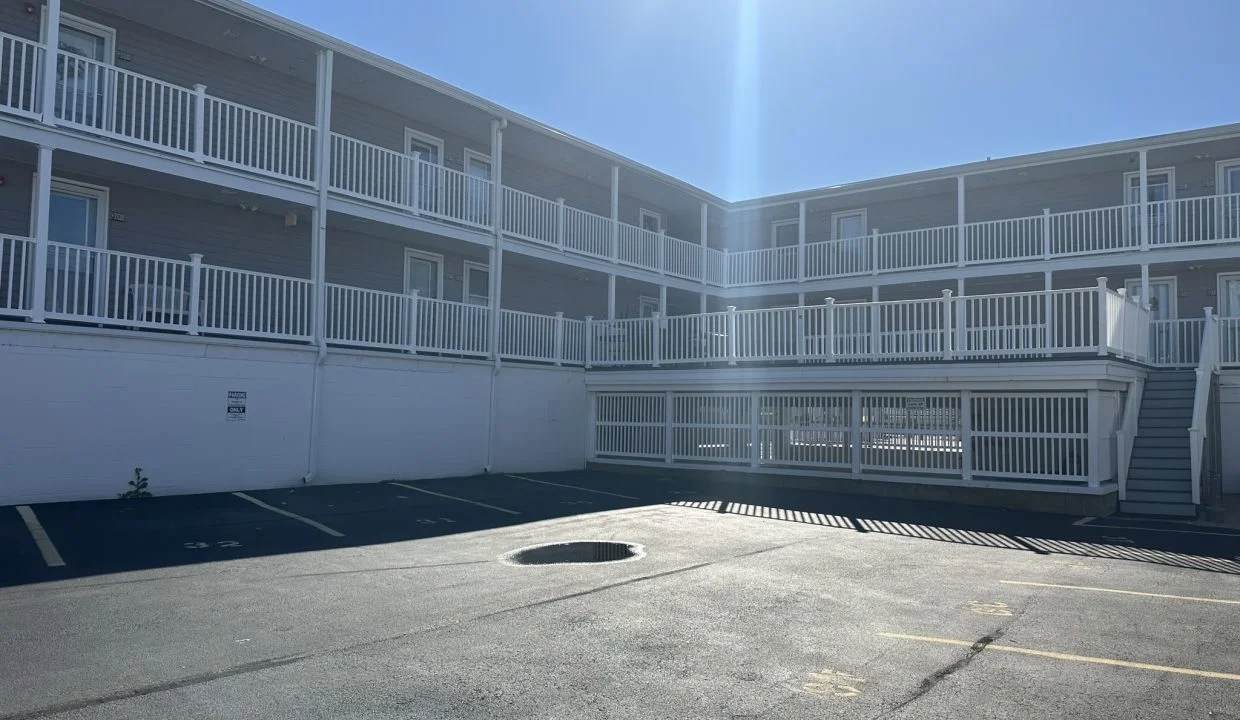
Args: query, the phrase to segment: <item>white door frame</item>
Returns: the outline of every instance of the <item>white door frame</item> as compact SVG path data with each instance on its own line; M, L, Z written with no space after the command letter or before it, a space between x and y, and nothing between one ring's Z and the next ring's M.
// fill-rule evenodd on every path
M647 217L653 217L656 221L656 232L663 229L662 218L662 214L645 208L639 208L638 227L645 230L644 219Z
M652 313L659 312L659 298L651 296L639 295L638 314L639 318L645 317L644 311L648 306L653 308Z
M108 227L110 216L110 189L105 186L97 185L61 178L54 175L51 179L51 190L92 197L97 199L96 244L91 246L100 249L107 249ZM33 238L35 233L35 222L38 212L37 201L38 173L34 172L33 178L30 225L28 236Z
M1221 316L1240 317L1240 308L1230 308L1230 315L1223 315L1224 311L1222 304L1226 296L1225 289L1225 285L1228 280L1233 280L1240 281L1240 272L1225 272L1217 274L1217 293L1216 298L1219 306L1214 309Z
M869 232L868 219L868 212L866 208L860 208L856 209L832 212L830 218L830 238L834 240L853 239L839 237L837 232L839 219L845 217L855 215L860 215L862 219L863 230L861 234L853 237L863 237Z
M1146 175L1148 184L1148 178L1153 175L1166 174L1168 178L1168 200L1176 200L1175 166L1162 168L1154 169L1147 169ZM1127 205L1138 205L1139 203L1131 203L1129 199L1129 192L1130 180L1135 179L1139 179L1140 171L1130 171L1123 174L1123 189L1122 204Z
M114 28L62 11L60 17L60 24L70 26L87 33L100 35L104 39L105 59L100 61L110 65L115 65L116 39L117 33ZM46 44L48 27L47 25L48 15L45 11L47 6L43 4L40 20L40 42Z
M441 254L429 252L407 247L404 253L403 276L404 293L409 294L411 290L410 284L409 263L410 257L436 263L437 273L436 287L437 291L436 299L441 299L444 294L444 256Z
M1176 276L1149 277L1149 284L1151 288L1156 284L1162 282L1168 283L1170 287L1169 292L1170 306L1166 320L1172 320L1178 319L1178 284ZM1140 278L1125 279L1125 292L1130 296L1134 294L1139 295L1142 283ZM1148 304L1148 298L1141 298L1142 304Z
M409 127L405 127L404 132L404 139L402 152L407 155L413 155L409 148L409 140L416 139L426 144L437 147L437 160L433 164L440 165L444 165L444 142L442 139L414 129ZM431 162L423 156L422 160L426 162Z
M486 293L486 302L480 303L471 303L470 296L477 293L471 293L470 286L470 269L490 273L489 266L485 263L467 260L463 262L462 285L462 302L484 306L490 306L489 290L490 292L489 274L488 277L488 282L485 287Z
M778 228L788 226L798 226L800 221L797 217L791 219L775 220L771 222L769 245L772 248L777 247Z

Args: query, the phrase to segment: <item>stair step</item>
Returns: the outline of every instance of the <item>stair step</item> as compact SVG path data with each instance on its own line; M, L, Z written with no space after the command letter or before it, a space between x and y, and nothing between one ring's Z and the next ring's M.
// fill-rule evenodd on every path
M1145 387L1145 393L1153 390L1162 391L1180 391L1190 393L1195 392L1196 383L1195 380L1169 380L1158 382L1148 381Z
M1169 428L1159 428L1152 430L1139 430L1134 442L1134 448L1138 447L1149 448L1157 447L1164 448L1188 448L1188 442L1187 431L1183 429Z
M1177 394L1172 397L1147 397L1142 399L1142 410L1159 408L1168 409L1176 409L1187 408L1191 410L1194 402L1194 397L1190 396L1185 396Z
M1191 423L1191 413L1181 417L1143 417L1138 420L1138 427L1140 431L1146 428L1176 430L1187 432L1188 425Z
M1182 369L1184 370L1159 370L1150 372L1147 378L1147 383L1154 382L1181 380L1195 380L1196 375L1194 370Z
M1176 481L1187 482L1191 481L1191 469L1186 463L1183 467L1175 468L1143 467L1130 466L1128 476L1130 480L1138 479L1143 480Z
M1191 504L1147 502L1131 501L1126 500L1120 502L1120 510L1124 513L1148 515L1157 515L1187 517L1195 517L1197 513L1196 507Z
M1192 500L1191 490L1174 492L1133 490L1131 488L1127 493L1127 498L1126 502L1137 502L1191 504Z
M1166 418L1185 419L1183 418L1191 419L1192 411L1192 407L1191 403L1184 407L1174 407L1161 404L1157 405L1147 405L1143 403L1139 416L1139 422L1146 419Z
M1134 446L1132 454L1132 464L1137 465L1139 460L1178 460L1186 463L1189 459L1189 448L1185 444L1178 447Z
M1138 479L1131 477L1131 472L1126 485L1130 491L1137 490L1146 491L1169 492L1189 492L1191 495L1191 484L1187 478L1180 480L1168 480Z
M1182 390L1155 386L1154 388L1147 388L1144 392L1142 398L1143 402L1155 401L1176 400L1183 399L1192 400L1195 393L1195 389Z

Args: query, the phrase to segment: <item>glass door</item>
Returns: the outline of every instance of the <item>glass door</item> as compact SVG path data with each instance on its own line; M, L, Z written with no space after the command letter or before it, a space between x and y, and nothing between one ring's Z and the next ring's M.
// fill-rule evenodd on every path
M109 70L112 60L114 33L108 28L71 17L63 17L60 28L58 48L55 105L57 118L77 124L103 130L110 130L110 85L112 81Z
M484 225L491 225L490 196L491 189L489 181L492 177L492 168L490 158L467 148L465 152L466 196L466 219L471 222Z
M49 241L48 258L45 308L48 313L91 316L104 314L101 301L103 267L100 256L92 249L104 247L102 214L106 211L106 194L98 190L54 182L50 197L49 228Z
M419 166L417 179L418 195L416 199L417 208L426 212L439 213L443 205L442 186L439 170L442 163L442 140L406 128L405 149L407 155L418 154L422 162Z
M1214 239L1235 239L1240 238L1240 163L1223 165L1220 169L1219 190L1225 197L1221 198L1220 208L1219 231Z
M1156 245L1176 242L1172 236L1170 218L1171 205L1168 201L1173 200L1171 172L1166 171L1147 173L1147 195L1149 222L1149 245ZM1140 206L1140 173L1127 173L1126 201L1129 205ZM1132 240L1131 245L1140 246L1140 214L1139 207L1135 207L1130 211Z

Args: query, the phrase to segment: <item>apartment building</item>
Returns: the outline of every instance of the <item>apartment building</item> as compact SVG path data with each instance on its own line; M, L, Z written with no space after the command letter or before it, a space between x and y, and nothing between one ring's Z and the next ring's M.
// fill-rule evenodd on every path
M237 0L50 0L0 3L0 360L7 382L0 503L109 497L140 465L158 493L578 468L588 462L816 478L823 486L1026 503L1053 509L1192 515L1240 487L1240 455L1217 441L1240 422L1240 124L964 165L733 203L417 72Z

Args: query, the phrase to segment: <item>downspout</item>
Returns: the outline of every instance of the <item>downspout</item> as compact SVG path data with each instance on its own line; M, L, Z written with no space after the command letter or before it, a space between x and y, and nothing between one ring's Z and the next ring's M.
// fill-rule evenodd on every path
M502 133L508 124L506 118L491 121L492 133L491 139L492 157L492 191L491 202L494 239L491 253L492 261L490 265L491 296L491 326L490 330L492 365L489 387L489 405L487 417L487 450L484 474L493 472L497 408L498 402L498 377L501 366L500 354L501 302L503 253L502 242L502 203L503 199L502 184Z
M303 484L313 483L317 473L319 440L322 410L322 374L327 355L325 332L326 294L325 271L327 219L328 173L329 169L331 100L333 71L333 52L321 49L318 53L316 112L315 178L318 192L317 202L313 209L312 244L312 270L313 292L312 310L313 336L318 349L313 370L310 415L310 427L307 452L306 472L302 479Z

